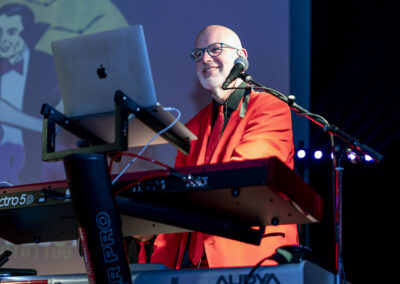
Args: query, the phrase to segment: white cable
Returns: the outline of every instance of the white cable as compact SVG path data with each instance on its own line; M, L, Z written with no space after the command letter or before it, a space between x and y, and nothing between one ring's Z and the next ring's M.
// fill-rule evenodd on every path
M0 187L10 187L14 186L14 185L4 180L2 181L0 181Z
M177 116L175 120L169 125L154 135L141 150L137 155L139 156L143 155L142 154L147 148L150 144L152 142L160 135L169 129L176 124L179 120L181 116L181 112L177 109L172 107L164 107L166 108L162 108L166 111L175 111L177 112ZM113 185L127 170L137 159L137 157L134 157L115 178L112 182Z

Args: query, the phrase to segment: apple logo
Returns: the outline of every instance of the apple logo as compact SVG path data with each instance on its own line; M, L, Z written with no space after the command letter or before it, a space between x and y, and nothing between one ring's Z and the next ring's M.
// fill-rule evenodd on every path
M107 73L105 71L105 67L101 64L99 68L97 70L97 74L100 79L103 79L107 77Z

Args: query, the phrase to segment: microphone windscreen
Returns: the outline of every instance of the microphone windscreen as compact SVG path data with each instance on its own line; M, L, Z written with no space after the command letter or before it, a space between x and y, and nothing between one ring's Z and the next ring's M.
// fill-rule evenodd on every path
M249 65L249 63L247 59L243 57L239 57L234 61L234 65L239 64L240 64L244 67L243 68L242 72L246 71L248 69Z

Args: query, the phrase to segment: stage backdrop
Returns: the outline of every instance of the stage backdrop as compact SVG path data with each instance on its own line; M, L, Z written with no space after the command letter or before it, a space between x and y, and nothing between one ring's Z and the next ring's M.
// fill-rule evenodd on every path
M1 0L0 5L0 122L0 182L4 185L11 184L16 185L51 181L65 179L62 162L41 163L41 143L42 121L40 111L42 103L48 103L62 111L63 106L49 44L55 40L103 31L135 24L143 24L158 100L164 106L174 106L182 111L181 121L186 122L203 107L210 102L210 95L202 90L196 78L195 67L189 56L195 36L200 29L210 24L219 24L227 26L237 32L248 52L250 66L248 71L256 81L287 94L290 89L290 79L289 0L248 1L244 7L243 1L233 0L228 1L180 0L169 1L87 0ZM76 241L15 246L0 240L0 252L7 248L15 252L5 267L21 267L36 268L40 274L80 272L84 271L83 263L77 254ZM149 147L144 155L173 165L176 150L170 145ZM154 168L145 162L136 162L129 171L140 171ZM295 130L296 139L307 139L307 129ZM115 173L126 164L124 159L120 166L115 166ZM300 71L307 75L307 65Z

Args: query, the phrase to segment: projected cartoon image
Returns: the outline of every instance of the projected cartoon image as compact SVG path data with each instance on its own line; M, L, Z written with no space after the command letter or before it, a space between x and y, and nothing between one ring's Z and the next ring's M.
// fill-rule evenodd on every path
M3 0L0 5L0 182L4 185L16 185L64 178L62 163L49 165L41 161L42 119L40 110L43 103L47 103L62 111L62 102L58 88L56 74L50 48L50 43L55 40L127 25L125 19L111 1L107 0L93 1L87 1L77 9L77 1L39 0L11 1Z
M54 73L45 68L38 70L37 66L48 66L52 64L50 56L32 48L41 35L39 30L43 29L43 25L34 23L34 14L27 6L16 4L9 4L0 8L0 61L1 67L0 90L0 120L1 124L0 145L0 163L1 179L6 180L13 184L19 184L21 175L25 175L25 171L36 171L37 169L25 167L36 163L32 159L40 161L40 136L42 125L40 114L41 103L47 101L53 104L60 100L57 90ZM27 33L37 34L36 38L26 38Z

